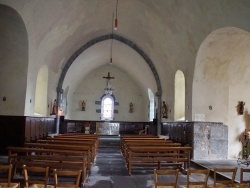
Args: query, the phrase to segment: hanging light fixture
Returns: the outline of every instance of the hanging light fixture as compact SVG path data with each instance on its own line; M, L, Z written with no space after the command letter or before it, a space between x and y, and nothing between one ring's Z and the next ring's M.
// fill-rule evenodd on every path
M107 95L112 95L114 91L114 87L112 85L110 80L115 78L113 77L111 77L110 74L110 67L112 64L112 52L113 42L113 38L111 38L110 52L110 56L109 69L108 76L104 77L102 77L106 79L106 85L104 89L104 93ZM114 14L113 12L112 19L112 36L113 34L113 26Z
M118 4L118 0L117 0L116 5L116 10L115 23L114 30L117 30L118 28L118 20L117 16Z
M112 52L113 42L113 38L111 38L110 52L110 60L109 64L112 65ZM114 15L114 11L112 17L112 22L111 27L112 35L113 37L113 25Z

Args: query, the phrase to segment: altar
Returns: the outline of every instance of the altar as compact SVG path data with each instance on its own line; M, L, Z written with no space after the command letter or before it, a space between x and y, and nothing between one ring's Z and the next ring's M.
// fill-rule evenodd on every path
M96 125L96 134L103 135L119 135L120 124L118 123L102 122L97 122Z

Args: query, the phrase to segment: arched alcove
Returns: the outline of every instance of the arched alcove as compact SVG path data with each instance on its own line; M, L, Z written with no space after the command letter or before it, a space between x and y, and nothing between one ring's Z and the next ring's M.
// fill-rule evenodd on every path
M182 71L178 70L175 75L175 108L174 107L175 111L174 116L175 121L181 120L185 120L185 79L184 75Z
M35 115L43 115L45 116L50 113L47 112L48 106L47 102L47 98L48 80L48 69L46 65L43 65L40 69L37 76L36 86L35 101Z
M1 84L0 96L6 96L6 102L1 103L0 108L0 115L24 115L26 96L27 80L28 58L28 40L26 28L22 19L20 15L13 9L9 7L4 5L0 5L0 21L1 25L0 34L0 58L1 56L0 65L1 66L0 73L0 86Z
M239 101L245 101L245 109L249 109L250 105L249 91L250 89L249 79L250 71L249 65L250 59L250 33L241 29L232 27L225 28L221 28L214 31L208 35L201 45L197 54L194 73L193 88L193 98L192 113L195 121L202 120L212 122L222 122L228 126L228 158L236 158L241 157L240 155L242 148L241 142L239 142L239 138L243 131L248 127L246 122L244 122L244 115L237 115L236 107ZM213 134L212 136L221 136L219 132ZM245 117L250 115L245 111Z

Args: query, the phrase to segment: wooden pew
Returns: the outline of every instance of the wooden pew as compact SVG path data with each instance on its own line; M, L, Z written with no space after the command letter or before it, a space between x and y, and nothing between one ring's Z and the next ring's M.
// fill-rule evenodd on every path
M16 167L18 168L22 168L23 163L24 164L28 166L35 166L44 167L48 167L51 169L57 168L66 169L77 169L82 170L82 181L80 181L84 184L88 176L87 173L87 158L85 157L69 157L61 156L41 155L31 155L29 156L16 156L15 160L11 161L11 164Z
M30 155L31 153L44 154L48 154L50 155L55 154L66 155L64 156L71 155L80 156L85 155L86 157L87 152L85 151L77 151L71 150L53 149L45 149L35 148L21 147L17 147L9 146L11 147L7 147L8 151L8 157L10 157L10 158L15 155L13 154L24 155Z
M37 143L50 144L55 144L72 145L90 145L88 146L92 147L92 159L93 161L97 153L98 149L98 142L97 142L94 140L79 141L69 140L37 140Z
M48 137L45 139L52 140L94 140L98 141L98 139L97 138L89 137Z
M125 161L127 161L128 157L128 154L129 148L134 147L139 147L143 148L152 147L180 147L181 145L180 143L176 143L162 142L152 142L154 143L146 142L128 142L130 143L126 143L123 153L122 153L124 156Z
M12 163L15 169L17 167L21 168L23 164L37 166L42 166L46 167L47 166L51 168L77 169L81 169L83 173L82 176L82 182L84 183L86 179L88 173L88 168L86 152L84 151L65 150L53 149L41 149L37 148L19 147L7 147L8 151L8 161L11 165Z
M148 138L159 138L159 136L149 135L144 135L146 134L140 135L128 135L130 134L126 135L127 134L123 135L120 135L121 140L123 138L139 138L137 137L141 138L145 138L143 137Z
M82 142L87 141L85 142L90 141L91 141L91 140L96 142L96 148L100 147L99 146L99 141L98 139L90 138L72 138L58 137L53 138L51 137L47 137L46 140L52 140L57 141L55 140L68 141L73 141L80 142L80 141Z
M93 138L97 138L100 136L96 134L84 134L82 133L78 134L72 133L70 134L61 134L53 136L55 137L66 137L70 138L68 137L75 138L81 138L86 137Z
M120 144L121 150L123 150L125 143L125 142L130 141L145 142L157 142L161 141L166 142L172 142L172 140L166 140L163 138L140 138L137 137L133 138L125 138L121 139Z
M68 150L79 151L83 151L85 152L85 156L87 156L87 165L89 171L91 167L91 165L94 160L92 157L91 151L92 147L90 146L74 145L70 145L54 144L49 144L33 143L25 143L24 146L27 147L31 148L46 149L51 149Z
M173 143L172 140L158 139L142 139L144 140L138 139L125 139L121 140L121 150L123 154L126 148L126 145L130 143L136 144L139 143Z
M191 147L174 147L164 146L166 147L160 146L159 147L153 146L144 147L138 146L140 147L136 146L135 147L131 146L128 150L128 158L126 162L129 173L130 174L131 174L131 170L133 165L138 165L136 164L145 165L145 163L150 164L158 164L158 169L160 169L161 164L172 167L186 169L190 167L190 157Z

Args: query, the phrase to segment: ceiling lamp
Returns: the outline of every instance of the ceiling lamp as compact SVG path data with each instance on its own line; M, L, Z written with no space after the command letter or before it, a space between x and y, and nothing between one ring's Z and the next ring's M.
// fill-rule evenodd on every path
M118 28L118 23L117 14L118 4L118 0L117 0L116 5L116 14L115 21L114 30L117 30Z
M114 87L112 85L110 80L115 78L110 76L110 72L109 73L108 71L108 76L102 78L105 78L107 80L106 85L104 89L104 93L107 95L112 95L114 91ZM113 38L111 39L110 52L110 57L109 68L109 72L110 70L110 66L112 65L112 50L113 42ZM113 26L114 14L113 12L112 19L112 36L113 34Z
M113 38L111 39L110 52L110 60L109 64L112 65L112 50L113 42ZM113 36L113 21L114 17L114 13L113 11L112 20L112 25L111 23L112 29L111 27L112 34Z

